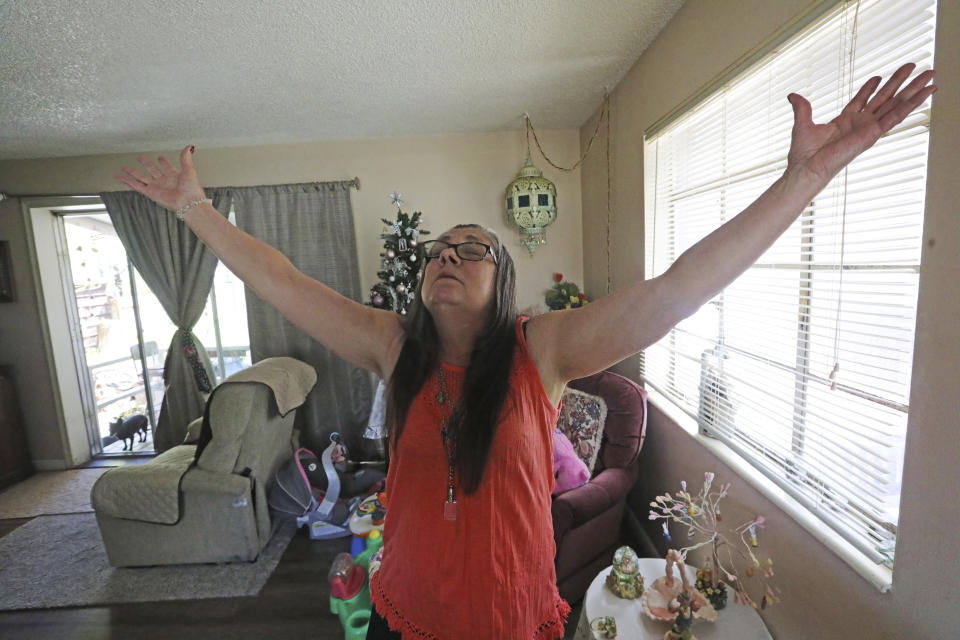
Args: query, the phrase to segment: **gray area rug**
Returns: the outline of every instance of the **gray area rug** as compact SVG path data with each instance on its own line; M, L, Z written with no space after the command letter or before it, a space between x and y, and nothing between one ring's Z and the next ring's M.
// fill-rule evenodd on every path
M282 524L254 563L189 565L135 568L114 568L109 565L94 514L38 516L0 539L0 610L44 608L245 596L257 595L274 569L296 530L293 521Z
M37 473L23 481L4 490L0 495L0 519L28 518L41 515L92 512L90 501L90 491L96 480L109 468L91 468L62 471Z

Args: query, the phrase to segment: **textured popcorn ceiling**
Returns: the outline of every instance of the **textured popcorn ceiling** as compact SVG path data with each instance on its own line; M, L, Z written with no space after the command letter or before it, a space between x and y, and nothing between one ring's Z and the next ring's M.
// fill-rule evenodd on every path
M365 1L279 0L0 0L0 159L34 158L178 149L189 142L207 148L325 140L520 129L525 110L538 128L578 128L600 103L604 87L613 88L679 7L683 0L376 0Z

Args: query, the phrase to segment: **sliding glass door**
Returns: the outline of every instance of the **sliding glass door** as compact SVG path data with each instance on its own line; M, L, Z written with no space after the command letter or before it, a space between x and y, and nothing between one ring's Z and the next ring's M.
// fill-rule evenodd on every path
M130 262L106 211L89 211L78 212L60 211L58 217L64 248L61 256L66 294L73 298L77 315L72 319L75 348L81 373L82 398L85 404L84 413L95 426L87 426L92 454L152 453L154 432L164 394L163 367L166 353L175 329L162 307ZM218 265L213 288L203 315L194 330L205 346L214 365L217 382L230 373L250 365L243 286L224 266ZM148 429L134 434L129 427L111 430L111 425L141 415L147 418Z

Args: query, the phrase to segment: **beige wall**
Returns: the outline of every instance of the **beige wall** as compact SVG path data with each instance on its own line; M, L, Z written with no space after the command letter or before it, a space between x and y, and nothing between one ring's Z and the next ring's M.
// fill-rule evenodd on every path
M960 4L952 0L939 3L936 61L940 89L934 100L917 334L897 559L892 592L883 595L657 409L652 406L647 441L641 455L641 479L631 499L636 510L645 515L651 497L679 486L681 480L695 481L706 470L716 471L719 481L734 483L724 516L735 520L763 513L769 525L763 538L777 564L777 583L784 591L784 600L762 614L775 637L785 639L871 638L875 639L956 637L960 632L960 583L956 561L960 558L960 515L954 494L960 482L960 450L957 428L960 417L960 339L957 332L960 304L956 283L960 267L960 223L955 210L960 198L956 151L960 144ZM775 0L727 2L688 0L614 91L612 124L614 221L611 235L614 284L622 285L642 276L643 130L811 5L808 0ZM606 245L602 229L606 203L605 164L597 155L583 166L584 251L585 279L588 290L605 281ZM592 132L596 115L581 127L582 145ZM636 363L625 363L620 371L637 378ZM651 525L647 532L661 545L663 535Z
M195 163L204 185L214 186L268 184L360 178L361 190L352 192L363 295L376 281L384 218L392 220L396 213L387 195L396 189L403 193L405 211L423 211L424 226L435 237L455 223L477 222L496 230L511 252L517 267L518 303L520 309L543 302L543 292L552 285L551 274L558 271L579 284L582 280L580 171L557 172L535 156L534 161L558 187L559 219L547 230L547 242L531 259L503 218L502 192L522 166L526 151L523 131L480 133L220 149L197 148ZM27 239L17 201L0 202L0 238L11 241L19 302L0 306L0 362L16 364L33 459L62 458L62 447L56 426L55 399L43 354L38 305L28 261ZM87 194L127 188L111 178L124 163L136 163L135 154L30 160L0 161L0 190L10 194ZM577 130L538 132L545 150L557 164L569 166L580 156Z
M52 370L48 365L44 346L39 309L37 302L39 283L35 282L29 264L29 252L25 227L18 201L0 201L0 240L7 240L10 248L15 288L15 302L0 304L0 363L13 364L15 380L32 460L37 461L62 460L63 454L58 423L57 401L53 394Z

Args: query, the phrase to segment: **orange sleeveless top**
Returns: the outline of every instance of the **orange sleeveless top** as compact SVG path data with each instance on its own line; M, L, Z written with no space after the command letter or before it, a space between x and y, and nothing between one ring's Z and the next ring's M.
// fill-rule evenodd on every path
M441 436L441 415L436 396L439 389L438 374L432 374L412 402L398 447L392 453L387 482L388 499L382 565L371 581L371 599L391 628L406 638L501 640L550 640L561 637L570 607L557 592L554 562L555 549L551 512L551 493L554 485L552 439L560 409L551 405L528 350L519 317L509 393L495 436L480 489L467 497L455 478L455 492L458 508L457 521L443 520L443 506L447 498L448 466ZM459 397L466 368L443 364L447 389L455 403Z

